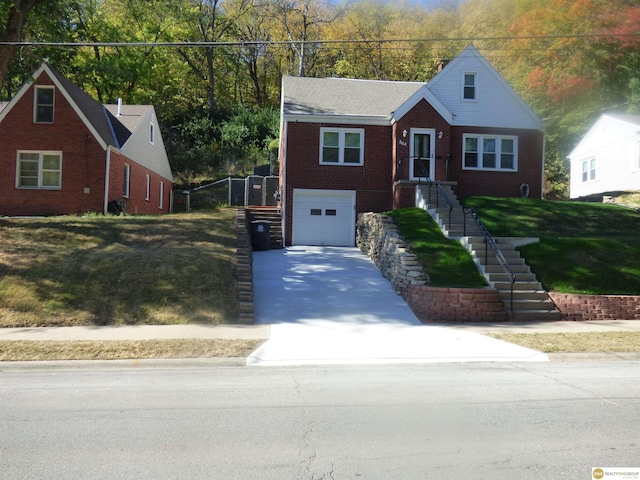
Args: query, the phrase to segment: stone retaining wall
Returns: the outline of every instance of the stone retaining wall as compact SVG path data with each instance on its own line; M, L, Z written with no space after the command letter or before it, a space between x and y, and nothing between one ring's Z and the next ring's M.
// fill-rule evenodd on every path
M395 291L401 295L419 319L424 323L441 322L450 322L507 321L507 315L495 289L440 288L427 286L429 280L416 256L412 254L409 247L399 233L391 217L373 213L363 213L358 216L356 242L358 247L372 259L385 278L390 281Z
M421 286L428 284L428 278L416 256L410 252L410 248L399 234L391 217L384 215L372 213L363 213L358 216L356 242L357 246L372 259L384 277L388 279L396 292L401 293L411 285Z
M640 296L606 295L587 295L558 293L550 292L549 295L560 311L565 319L581 321L588 320L640 320Z

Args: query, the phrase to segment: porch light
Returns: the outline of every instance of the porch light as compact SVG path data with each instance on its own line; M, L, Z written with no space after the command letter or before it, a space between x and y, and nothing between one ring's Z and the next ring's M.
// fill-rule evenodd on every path
M438 139L442 139L443 135L443 131L439 131L438 135Z
M403 138L406 138L408 133L408 132L405 128L402 133L403 133Z

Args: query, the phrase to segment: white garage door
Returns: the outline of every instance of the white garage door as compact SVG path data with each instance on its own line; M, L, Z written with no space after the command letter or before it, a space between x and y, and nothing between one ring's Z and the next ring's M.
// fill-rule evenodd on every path
M356 192L348 190L326 190L294 189L293 196L293 221L292 244L299 245L355 246L355 208Z

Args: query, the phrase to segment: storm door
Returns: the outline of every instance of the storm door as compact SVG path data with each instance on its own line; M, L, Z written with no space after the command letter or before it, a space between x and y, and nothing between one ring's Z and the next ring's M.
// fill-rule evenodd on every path
M435 164L434 160L435 140L435 130L431 129L411 129L410 155L411 159L410 164L410 172L412 180L424 180L427 176L433 180L435 176Z

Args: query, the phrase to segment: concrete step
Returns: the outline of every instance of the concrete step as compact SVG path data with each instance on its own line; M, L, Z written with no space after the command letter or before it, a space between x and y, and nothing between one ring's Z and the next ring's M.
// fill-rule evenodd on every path
M516 321L520 322L531 321L557 321L562 320L562 314L556 310L541 311L535 310L529 310L531 311L524 310L514 311L513 312L507 311L510 321Z
M522 291L514 290L513 295L514 303L517 301L531 301L535 300L542 301L547 301L548 299L547 292L543 290L533 291L525 290L527 291ZM498 293L499 297L503 302L510 301L511 295L510 290L499 290Z
M526 299L522 300L514 300L513 311L548 311L556 309L554 305L549 299L530 300ZM506 309L510 310L511 303L508 297L507 299L502 299Z
M542 290L542 286L540 282L535 281L531 282L523 281L519 281L515 280L517 281L513 284L514 288L514 291L524 292L528 291L535 292ZM502 282L498 281L499 282L492 282L494 288L500 291L511 291L511 281Z
M483 250L482 252L478 252L474 255L478 263L483 266L492 266L501 265L497 258L490 253L489 254L485 263L485 255ZM508 263L510 267L519 266L526 266L525 259L521 258L516 258L508 259Z
M485 276L489 282L506 282L510 283L511 280L508 274L503 271L500 272L490 273L485 272ZM527 272L514 272L517 282L537 282L537 277L533 273Z
M501 274L505 275L503 267L498 264L493 265L485 265L483 268L483 273L486 275ZM530 274L535 278L535 275L530 272L529 266L525 264L519 265L509 265L512 271L518 276Z

